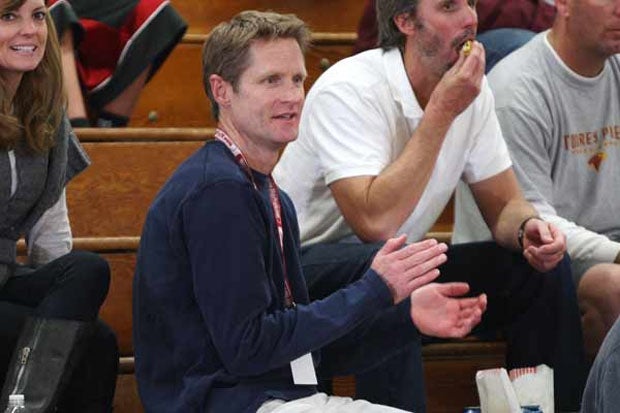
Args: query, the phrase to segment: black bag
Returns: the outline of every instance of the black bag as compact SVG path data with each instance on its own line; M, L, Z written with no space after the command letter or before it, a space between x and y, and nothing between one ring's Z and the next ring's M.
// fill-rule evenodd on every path
M8 370L0 398L0 406L6 408L10 394L24 394L26 410L33 413L54 412L60 394L66 386L76 365L79 361L85 347L84 343L90 335L92 323L69 320L37 318L30 317L24 326L14 351L13 357Z

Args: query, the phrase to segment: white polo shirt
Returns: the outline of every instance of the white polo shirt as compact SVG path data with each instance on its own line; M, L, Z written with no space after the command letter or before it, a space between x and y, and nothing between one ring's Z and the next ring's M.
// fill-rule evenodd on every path
M423 116L423 111L419 105L407 77L400 51L393 49L385 53L380 49L373 49L340 61L324 73L315 83L309 93L302 114L298 140L288 145L274 172L275 180L291 197L297 210L303 245L349 239L355 235L338 208L329 188L331 183L344 178L368 175L376 176L399 156ZM453 123L446 136L430 180L416 208L400 229L399 233L407 233L409 243L418 240L429 230L443 210L460 178L470 183L486 179L507 169L512 164L494 112L494 102L485 77L480 95Z

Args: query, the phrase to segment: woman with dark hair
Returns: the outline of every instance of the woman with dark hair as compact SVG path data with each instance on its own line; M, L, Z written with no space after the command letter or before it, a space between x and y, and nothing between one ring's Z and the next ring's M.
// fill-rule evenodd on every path
M5 406L10 395L23 394L28 412L111 412L118 360L117 340L111 330L96 318L109 286L109 267L105 260L92 253L73 251L65 192L66 182L89 165L89 160L72 131L64 112L65 104L63 88L60 51L53 24L43 0L0 0L0 373L0 380L4 381L0 402L0 408ZM27 255L25 263L18 263L16 256L17 242L22 236L26 239Z

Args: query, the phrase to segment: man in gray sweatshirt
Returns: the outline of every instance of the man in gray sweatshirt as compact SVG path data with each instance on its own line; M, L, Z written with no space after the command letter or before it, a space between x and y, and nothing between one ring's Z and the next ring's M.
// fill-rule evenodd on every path
M588 355L594 357L605 335L620 314L620 54L620 0L556 0L557 14L553 27L549 31L541 33L526 45L500 62L491 72L488 78L495 97L497 114L512 157L517 175L526 197L536 208L543 218L559 227L567 236L567 248L572 260L584 331L584 339ZM455 234L453 243L484 239L490 236L470 194L462 184L457 191Z

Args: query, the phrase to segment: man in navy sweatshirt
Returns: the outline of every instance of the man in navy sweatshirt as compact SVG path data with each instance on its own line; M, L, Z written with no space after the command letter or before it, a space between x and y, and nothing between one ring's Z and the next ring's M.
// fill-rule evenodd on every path
M271 175L282 147L297 137L306 74L303 55L310 35L304 23L292 15L254 12L244 12L213 29L203 50L203 81L218 123L216 137L182 164L158 194L148 213L142 236L134 282L134 338L137 380L142 401L147 412L253 412L306 411L310 405L315 411L362 412L394 412L399 410L362 401L328 396L316 391L315 366L323 359L334 373L346 374L373 366L405 348L419 344L420 334L444 337L462 337L478 323L486 307L486 296L463 298L469 287L463 283L432 284L439 273L437 267L446 261L446 246L430 239L405 246L405 236L389 239L360 279L318 301L310 302L301 269L299 257L299 233L294 208L288 196L278 188Z

